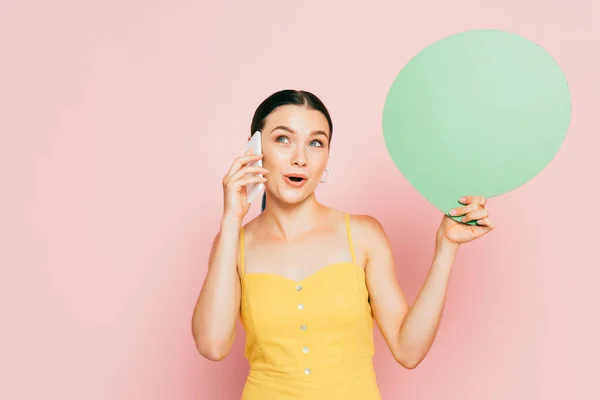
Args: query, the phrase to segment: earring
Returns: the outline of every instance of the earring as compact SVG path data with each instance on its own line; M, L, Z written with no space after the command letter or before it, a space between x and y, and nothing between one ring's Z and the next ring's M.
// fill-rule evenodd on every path
M328 169L326 168L325 167L325 172L326 172L328 176L327 176L326 180L322 180L319 182L323 183L327 183L331 176L331 175Z

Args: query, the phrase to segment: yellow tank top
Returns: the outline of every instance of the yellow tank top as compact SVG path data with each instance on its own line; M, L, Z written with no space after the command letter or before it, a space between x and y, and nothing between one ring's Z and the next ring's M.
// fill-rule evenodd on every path
M350 218L347 212L345 218L347 238L352 262L339 262L322 267L304 280L296 281L279 275L266 273L244 273L244 230L240 232L241 318L246 334L245 355L249 362L250 369L242 395L242 400L286 400L290 399L333 400L381 400L372 361L374 353L373 332L373 322L364 270L356 261L350 226Z

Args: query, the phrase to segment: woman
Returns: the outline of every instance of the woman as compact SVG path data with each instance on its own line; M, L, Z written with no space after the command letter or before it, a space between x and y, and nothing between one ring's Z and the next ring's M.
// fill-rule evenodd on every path
M208 272L195 308L192 322L195 341L200 354L211 360L221 360L227 355L234 340L236 321L239 314L246 332L245 354L251 365L242 396L246 400L326 399L363 400L380 399L373 366L373 323L377 323L389 349L398 363L410 370L418 366L428 352L436 334L443 307L451 268L460 245L482 236L494 228L485 208L486 198L466 197L459 200L463 205L452 211L452 215L463 215L462 221L478 221L477 225L462 224L444 215L436 235L435 252L429 274L413 306L409 306L397 282L390 244L381 224L371 216L349 214L320 204L313 194L318 184L329 178L327 166L333 130L331 118L326 108L316 96L306 91L285 90L272 94L256 109L250 132L262 131L263 155L246 154L235 161L223 180L224 208L220 229L211 249ZM245 185L259 182L265 183L262 214L243 226L242 221L249 208L246 198ZM263 160L263 167L249 166L250 161Z

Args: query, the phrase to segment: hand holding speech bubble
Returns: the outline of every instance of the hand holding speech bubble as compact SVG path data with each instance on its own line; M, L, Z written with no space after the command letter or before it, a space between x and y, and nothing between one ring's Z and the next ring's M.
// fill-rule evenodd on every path
M570 121L571 103L569 89L564 75L552 57L536 44L518 35L498 30L472 30L449 36L427 47L410 60L395 79L386 97L383 114L383 134L388 152L403 176L432 204L446 214L459 204L458 199L463 196L477 196L494 197L512 190L531 180L552 160L564 141ZM459 221L461 216L451 218Z

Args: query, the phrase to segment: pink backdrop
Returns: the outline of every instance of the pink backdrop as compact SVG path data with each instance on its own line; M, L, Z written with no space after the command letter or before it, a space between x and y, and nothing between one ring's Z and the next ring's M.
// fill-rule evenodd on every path
M209 248L222 212L220 180L233 158L242 151L253 110L265 96L284 87L312 90L329 106L336 124L330 166L333 178L317 192L321 200L339 209L374 215L382 221L394 245L401 285L412 302L431 262L433 237L441 216L402 177L387 154L380 129L382 108L387 89L403 65L424 46L460 30L497 27L523 35L545 47L564 69L572 90L573 106L572 124L565 144L550 166L525 186L489 202L498 230L462 249L458 258L439 335L429 355L417 369L409 372L396 364L376 331L376 367L384 399L504 400L509 399L600 399L597 379L600 374L599 272L598 187L600 180L598 121L600 98L600 8L596 1L472 0L404 2L378 1L352 6L347 1L207 1L9 1L0 2L0 176L2 185L0 235L0 316L0 399L95 400L239 399L247 368L241 330L229 358L217 364L203 359L195 351L189 319L205 273ZM374 175L386 181L386 186L376 185Z

